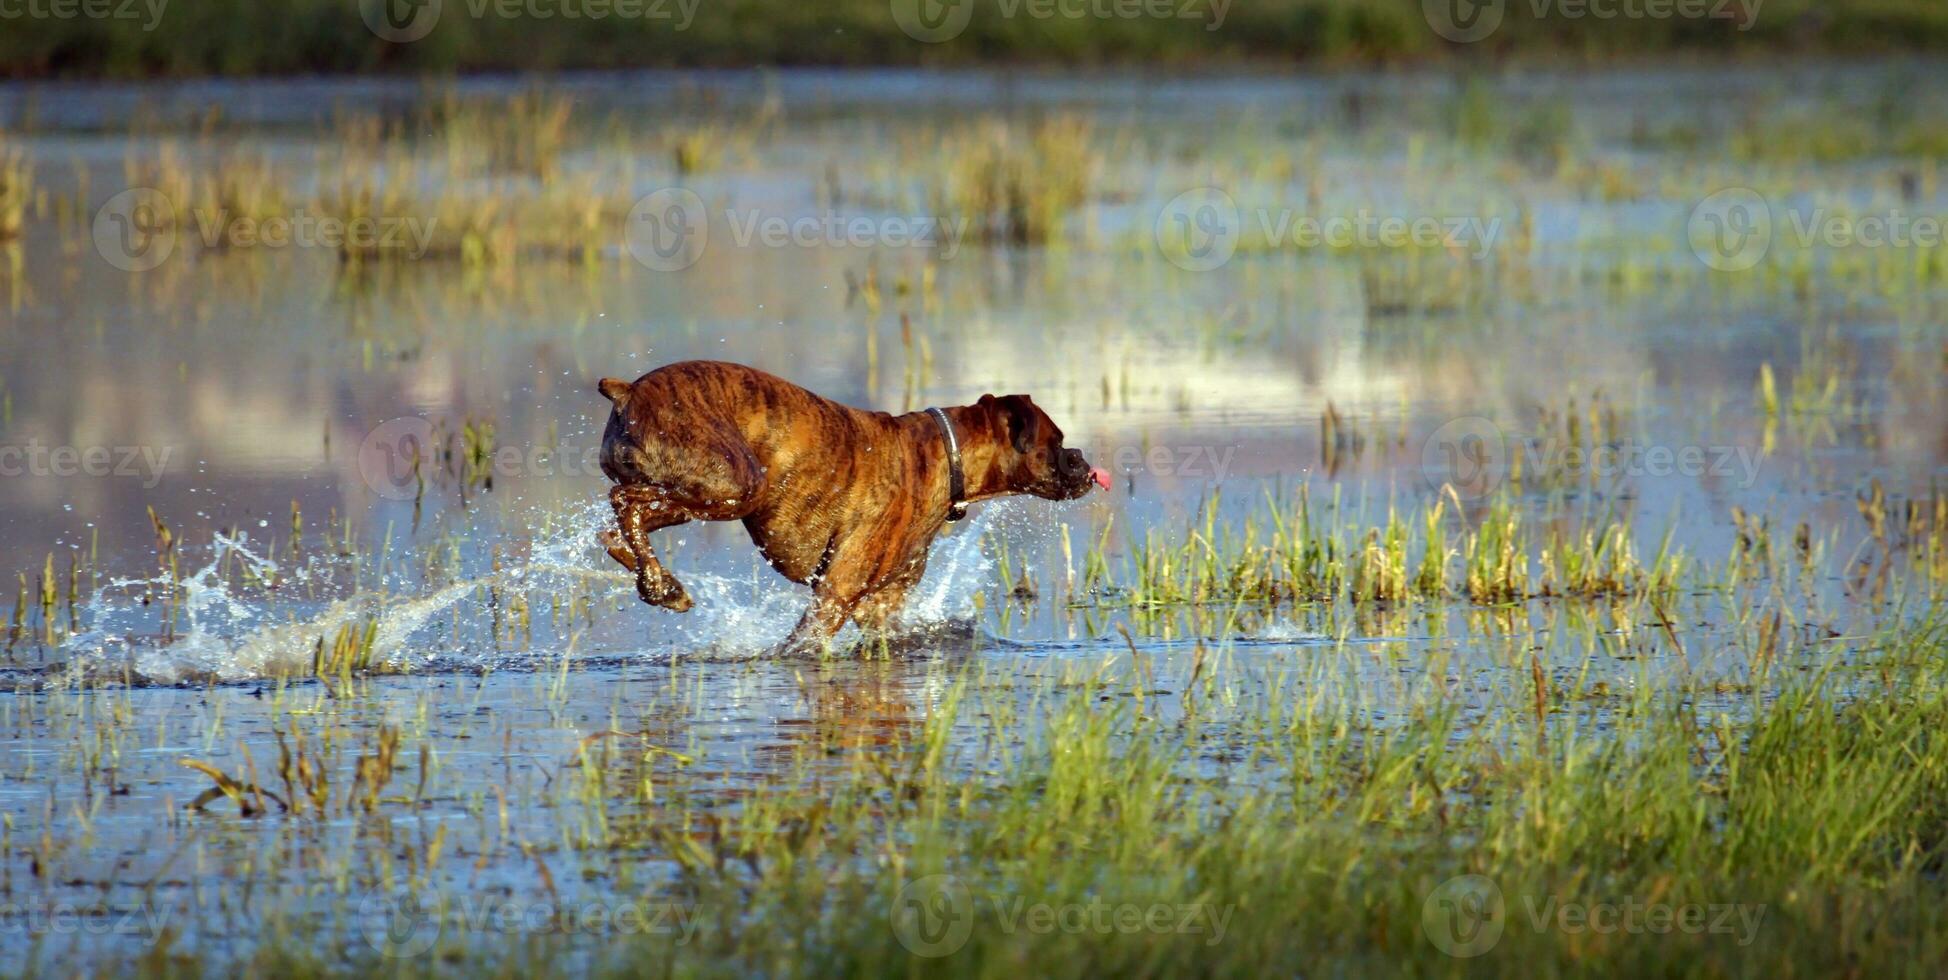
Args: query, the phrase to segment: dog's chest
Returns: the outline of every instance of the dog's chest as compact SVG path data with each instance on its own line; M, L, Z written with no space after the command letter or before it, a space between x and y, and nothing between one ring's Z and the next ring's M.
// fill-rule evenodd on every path
M808 584L820 570L836 536L834 523L830 518L810 513L790 513L772 512L747 518L743 521L752 539L771 566L790 580Z

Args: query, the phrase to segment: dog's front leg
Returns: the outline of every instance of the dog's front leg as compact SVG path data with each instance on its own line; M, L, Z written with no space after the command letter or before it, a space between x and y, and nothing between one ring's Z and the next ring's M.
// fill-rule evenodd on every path
M636 574L636 590L644 602L682 612L692 608L692 601L682 586L661 564L649 542L648 534L652 531L685 522L685 516L675 508L666 506L661 491L652 486L620 484L611 488L610 498L618 520L619 534L613 537L605 533L601 539L611 556Z
M879 589L861 599L855 608L853 616L862 629L871 634L885 632L902 607L910 586L903 584Z
M787 656L814 656L822 652L825 646L844 624L857 601L857 595L839 595L822 589L815 593L813 602L779 650Z
M867 633L884 633L902 608L908 593L923 577L926 567L927 552L923 546L909 557L897 571L862 595L853 610L853 618Z

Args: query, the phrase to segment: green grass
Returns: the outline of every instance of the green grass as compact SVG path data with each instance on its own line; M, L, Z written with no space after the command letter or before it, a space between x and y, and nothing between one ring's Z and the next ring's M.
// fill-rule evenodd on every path
M927 972L981 977L1031 968L1056 975L1205 973L1257 975L1297 961L1322 974L1408 966L1413 972L1567 974L1757 974L1790 967L1813 972L1868 964L1900 971L1909 941L1939 951L1944 938L1906 905L1934 901L1948 745L1936 732L1947 716L1938 628L1925 628L1885 652L1891 660L1924 664L1872 700L1841 704L1827 675L1790 683L1749 721L1711 715L1675 699L1643 694L1612 710L1570 707L1546 691L1544 717L1524 719L1512 704L1479 719L1432 698L1400 721L1382 725L1357 713L1255 702L1248 720L1225 713L1166 722L1102 685L1051 698L1020 745L958 754L937 731L985 705L966 683L884 773L861 768L834 789L768 802L713 844L726 858L691 865L685 883L706 907L745 899L769 931L725 930L696 949L630 951L683 968L781 968L796 950L792 972L902 971L918 967L885 937L900 883L931 874L952 874L970 890L973 926L966 945ZM1730 935L1629 936L1531 928L1527 901L1566 903L1736 903L1761 916L1749 947ZM1199 906L1231 915L1225 937L1009 930L1013 902ZM1502 941L1480 962L1448 959L1424 932L1423 911L1443 880L1483 874L1502 890L1508 917ZM793 823L820 828L818 834L778 835ZM1196 764L1223 757L1226 763L1200 775Z
M1948 788L1948 634L1932 619L1890 628L1853 646L1790 646L1748 699L1724 700L1692 687L1581 694L1538 665L1460 701L1445 693L1438 661L1400 709L1375 710L1320 650L1263 671L1224 651L1164 676L1112 660L1055 667L1038 677L998 677L980 663L922 669L944 686L930 708L914 712L899 693L914 667L888 664L817 668L800 680L818 720L756 776L758 792L723 795L728 758L700 747L685 725L713 710L674 678L666 696L611 709L635 720L586 736L568 758L547 760L553 778L501 784L501 767L518 759L490 726L458 742L427 695L390 722L374 721L375 691L275 692L276 739L220 771L188 820L216 842L230 826L289 844L223 872L241 888L295 872L318 884L304 893L267 889L251 908L263 941L242 957L250 972L308 975L365 967L409 976L518 970L524 973L833 974L1258 975L1302 961L1313 974L1524 975L1930 975L1948 949L1940 918ZM139 747L128 709L91 710L90 698L62 696L5 723L92 734L67 764L113 787L113 761ZM579 880L612 896L590 906L678 907L697 930L686 936L575 935L554 892ZM424 953L387 961L362 940L357 900L375 888L451 915ZM556 910L522 931L479 927L457 918L497 891L433 886L458 866L488 860L543 870L508 906ZM1472 959L1443 951L1459 876L1480 876L1500 894L1501 938ZM913 957L912 900L938 888L965 930ZM131 963L143 975L216 968L221 955L183 949ZM1594 930L1564 906L1666 922L1668 933ZM1160 906L1174 912L1156 926L1096 926L1088 909ZM56 872L73 856L54 843L14 840ZM1028 909L1082 907L1050 926ZM1676 927L1690 904L1705 907L1694 931Z

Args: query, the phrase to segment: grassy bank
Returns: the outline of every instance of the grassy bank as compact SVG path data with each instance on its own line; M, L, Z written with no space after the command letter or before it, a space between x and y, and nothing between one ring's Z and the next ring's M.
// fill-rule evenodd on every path
M1217 7L1206 0L1172 2L1170 17L1104 15L1127 7L1104 2L1038 6L976 0L963 28L939 43L921 43L901 29L887 0L840 0L812 5L765 0L647 0L637 5L564 0L514 3L497 0L444 0L435 21L412 22L412 6L399 4L396 23L430 23L422 38L390 44L368 28L354 0L206 1L115 6L114 18L17 16L0 33L0 72L12 77L129 77L361 72L429 72L815 64L836 65L976 64L998 62L1081 64L1132 62L1231 67L1244 58L1268 63L1381 61L1445 57L1498 60L1513 54L1579 57L1620 57L1694 51L1828 53L1943 50L1948 47L1948 8L1931 0L1783 0L1699 3L1704 16L1629 16L1643 4L1591 5L1621 12L1607 18L1564 3L1541 12L1527 0L1507 4L1498 29L1478 43L1453 44L1431 28L1419 0L1268 0ZM629 13L587 16L596 9Z

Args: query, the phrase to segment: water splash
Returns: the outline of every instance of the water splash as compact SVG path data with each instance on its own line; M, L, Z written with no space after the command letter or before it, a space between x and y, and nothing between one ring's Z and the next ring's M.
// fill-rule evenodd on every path
M347 629L373 629L371 662L404 671L448 668L497 669L550 662L564 649L636 662L752 659L767 654L789 633L809 603L810 592L767 571L742 577L696 567L677 570L697 603L690 613L674 614L641 606L634 596L632 576L613 564L594 538L612 519L606 506L596 503L538 519L528 559L438 583L416 583L398 570L376 587L350 589L342 583L355 578L337 557L319 556L286 568L242 535L215 535L207 563L173 583L167 575L115 579L97 589L87 607L91 628L68 639L57 652L71 676L160 684L242 681L309 674L318 644ZM993 569L980 544L988 526L1006 506L991 506L961 530L937 543L926 575L915 589L899 624L902 631L925 633L972 623L972 593ZM530 608L565 590L589 600L603 615L534 631L532 646L506 650L494 627L512 595L527 595ZM167 637L158 632L162 614L156 596L177 595L174 630ZM857 634L849 628L836 642L849 644Z
M207 564L175 580L165 573L147 577L114 578L96 589L86 607L92 627L69 638L60 649L68 667L77 674L107 676L130 675L133 680L167 683L196 679L234 680L266 674L281 659L279 651L296 644L298 637L332 632L358 616L358 603L348 599L331 602L302 622L274 622L274 605L227 580L225 571L233 561L246 578L275 582L285 573L275 561L251 550L248 534L217 534ZM163 594L175 595L173 631L160 631L163 606L153 600ZM309 586L314 578L310 569L298 569L290 576L293 587Z
M936 543L929 558L928 571L910 595L901 616L902 624L921 627L971 619L974 613L973 594L979 583L990 580L993 572L993 560L982 550L981 543L992 523L1010 512L1013 502L997 501L986 505L959 533Z

